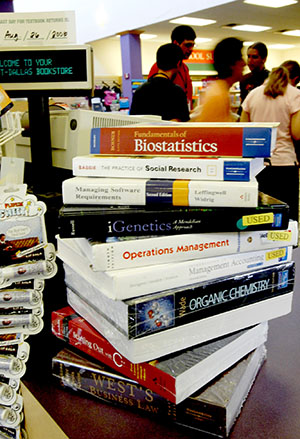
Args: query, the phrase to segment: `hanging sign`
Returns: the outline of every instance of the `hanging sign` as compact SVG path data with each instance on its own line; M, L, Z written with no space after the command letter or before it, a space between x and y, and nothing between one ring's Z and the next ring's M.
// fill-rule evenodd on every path
M76 43L75 11L60 11L58 12L21 13L1 13L0 18L0 43L2 47L10 46L35 45L55 45L72 43Z
M184 61L190 70L214 70L214 67L213 50L207 50L195 49L187 60Z

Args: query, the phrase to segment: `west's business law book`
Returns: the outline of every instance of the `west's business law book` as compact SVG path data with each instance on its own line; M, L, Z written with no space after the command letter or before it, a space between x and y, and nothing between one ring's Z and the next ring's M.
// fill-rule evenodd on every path
M177 405L165 399L153 391L122 375L117 371L113 371L103 364L91 360L65 348L52 358L52 374L64 388L80 393L84 396L89 395L100 402L111 403L119 407L132 410L140 414L157 418L157 421L174 423L185 427L192 428L196 432L202 432L210 437L227 438L240 413L258 373L266 358L266 348L263 343L257 348L212 381Z
M262 322L270 320L290 313L292 308L293 292L286 292L280 296L276 296L257 302L253 303L241 308L235 309L181 326L169 329L165 331L154 333L144 337L133 339L128 339L113 323L106 319L95 309L94 305L72 290L67 287L67 302L76 312L84 318L112 344L119 352L133 363L138 363L146 361L150 361L160 357L198 344L203 343Z
M226 254L230 254L274 248L280 246L291 245L296 246L298 242L298 223L290 220L288 229L284 231L259 231L229 232L193 234L181 234L173 236L163 236L144 238L120 238L109 239L104 243L93 239L81 238L74 238L77 244L87 257L95 271L108 271L117 269L130 268L172 262L218 256Z
M61 237L92 237L99 240L105 240L109 237L130 236L148 236L155 235L159 236L190 233L247 231L262 230L283 230L288 227L289 219L289 209L288 205L263 193L259 193L258 202L258 207L212 207L208 208L192 207L169 207L157 208L146 206L136 207L116 206L112 207L76 205L64 206L59 210L58 229Z
M267 340L268 326L267 322L262 323L199 345L170 355L165 355L152 361L134 364L120 353L98 332L92 327L69 306L53 312L52 317L52 330L53 334L67 342L70 346L74 346L81 351L98 360L115 370L147 387L168 400L177 404L224 371Z
M257 207L258 201L258 183L256 179L248 181L235 182L227 181L213 181L170 179L155 179L92 177L73 177L63 181L62 188L62 196L64 204L77 205L128 205L132 206L157 205L216 207Z
M264 158L242 158L238 159L230 158L206 158L202 159L196 158L170 157L141 157L143 156L132 157L104 156L91 154L83 156L75 156L72 161L73 176L98 177L139 178L181 179L200 180L212 181L210 180L229 181L248 181L255 177L264 167Z
M157 293L122 301L113 300L108 298L83 277L70 267L64 264L66 286L79 294L91 303L101 316L110 321L129 339L143 337L213 316L282 294L293 290L295 275L295 262L289 262L263 269L256 269L248 273L225 277L185 287L162 291Z
M61 239L57 237L57 256L65 263L78 272L81 276L85 278L103 293L112 299L117 300L127 299L157 292L169 289L176 288L235 274L252 271L255 267L260 268L266 268L292 259L292 246L234 254L170 263L109 271L92 271L89 261L73 240Z
M91 132L90 153L95 154L126 156L134 156L138 155L149 156L162 156L207 157L270 157L276 141L277 123L255 123L250 124L236 123L191 123L189 124L162 126L146 126L138 125L134 127L130 126L118 127L92 128Z

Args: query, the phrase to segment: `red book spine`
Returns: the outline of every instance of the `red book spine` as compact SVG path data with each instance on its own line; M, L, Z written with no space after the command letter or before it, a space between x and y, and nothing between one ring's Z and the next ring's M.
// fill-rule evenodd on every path
M147 387L175 404L176 401L175 378L169 375L165 372L157 368L149 362L139 363L135 364L131 362L123 356L98 332L82 318L77 315L71 307L68 306L52 313L52 331L55 336L67 342L71 345L102 362L115 370Z

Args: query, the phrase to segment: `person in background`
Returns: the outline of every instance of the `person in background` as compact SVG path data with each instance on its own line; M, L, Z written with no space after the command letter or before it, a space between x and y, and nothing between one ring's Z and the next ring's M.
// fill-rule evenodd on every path
M255 88L263 84L270 72L265 67L265 63L267 58L268 52L267 48L265 44L261 42L256 42L249 46L247 50L247 64L250 70L248 74L244 75L240 83L240 92L241 104L244 101L248 93Z
M171 43L178 45L182 49L183 55L183 59L187 59L191 56L193 49L195 45L196 34L194 30L189 26L185 25L181 25L175 28L174 28L171 34ZM184 91L187 97L188 104L190 110L192 107L192 82L189 74L189 70L185 63L181 61L177 71L176 75L173 80L174 84L179 85ZM156 62L151 68L148 77L149 78L158 72L158 67Z
M191 115L191 120L197 122L232 122L236 120L231 111L231 106L229 90L233 84L241 80L245 64L242 54L243 42L236 38L226 38L218 43L214 50L214 65L215 69L218 73L218 79L209 86L203 97L203 104L195 109L195 110Z
M299 168L295 149L293 139L300 140L300 90L295 87L300 77L300 65L295 61L290 61L272 70L268 78L264 84L256 88L249 93L242 105L243 110L241 117L241 122L278 122L276 144L271 157L265 161L266 166L257 176L260 191L287 203L290 207L290 217L298 221L299 194Z
M159 47L157 51L156 58L158 69L157 73L153 74L144 84L137 88L133 96L130 112L131 115L141 115L148 114L161 116L163 120L171 120L181 122L185 122L189 120L189 111L186 96L182 88L173 82L183 58L183 53L181 49L177 44L169 43Z

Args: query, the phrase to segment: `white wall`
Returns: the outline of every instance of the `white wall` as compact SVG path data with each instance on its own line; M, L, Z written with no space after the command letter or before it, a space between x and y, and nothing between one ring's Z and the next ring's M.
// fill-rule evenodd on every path
M115 37L100 40L90 43L94 50L94 64L95 76L112 75L122 76L122 67L120 43L119 38ZM300 62L300 56L299 49L281 50L270 49L269 52L266 65L266 68L270 70L274 67L276 67L286 60L291 59ZM166 41L158 42L145 41L141 40L142 60L142 74L147 75L153 63L155 62L156 52L159 46L166 43ZM209 48L206 45L205 49ZM245 73L248 71L246 68Z

